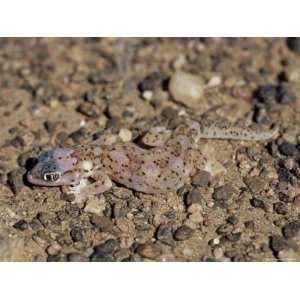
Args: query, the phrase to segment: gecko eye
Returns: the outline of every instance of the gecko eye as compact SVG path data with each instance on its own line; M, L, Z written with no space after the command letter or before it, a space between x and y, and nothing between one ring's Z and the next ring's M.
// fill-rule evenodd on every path
M54 182L58 180L61 176L62 175L58 172L53 172L49 173L45 173L43 176L44 180L50 182Z

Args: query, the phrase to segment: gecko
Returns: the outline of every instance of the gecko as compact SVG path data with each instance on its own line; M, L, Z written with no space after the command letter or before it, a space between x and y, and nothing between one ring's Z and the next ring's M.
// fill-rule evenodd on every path
M262 131L255 131L248 128L230 127L203 126L189 118L172 131L163 126L153 127L143 136L142 141L144 147L133 142L122 142L118 140L118 136L107 132L94 141L89 143L76 146L72 148L56 148L49 151L42 152L38 158L37 164L27 174L27 179L31 184L43 186L67 186L68 193L75 194L75 202L81 202L91 196L103 193L111 188L114 182L143 193L156 194L176 191L189 181L192 176L199 170L206 169L210 159L199 148L199 142L200 138L217 139L250 140L254 141L271 139L278 133L278 127Z

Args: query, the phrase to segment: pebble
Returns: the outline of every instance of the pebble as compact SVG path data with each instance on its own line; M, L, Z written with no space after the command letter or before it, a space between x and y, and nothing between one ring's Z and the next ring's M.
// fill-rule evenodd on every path
M10 186L14 194L18 194L24 186L23 177L25 173L24 169L17 169L8 173L7 178L8 185Z
M202 98L204 91L203 83L201 79L197 76L187 73L181 71L177 71L171 78L169 84L169 90L174 100L185 105L186 106L192 108L196 108L200 103L200 99Z
M188 194L185 201L186 205L190 206L192 204L199 203L203 202L202 201L201 191L199 189L195 188L191 190Z
M103 216L103 213L106 207L106 200L104 196L102 195L98 196L100 197L91 197L88 199L84 208L84 212L89 213L91 213L99 216Z
M86 102L84 102L78 105L80 106L77 107L77 111L88 117L96 118L101 116L102 112L103 114L104 106L103 108L99 108L101 107L95 105L92 103Z
M85 256L81 254L77 253L69 253L67 256L67 260L70 262L89 262L89 261L88 257Z
M287 45L290 50L298 54L300 54L300 38L298 37L291 37L287 38Z
M82 241L84 236L83 235L82 229L78 226L77 225L73 227L70 232L71 237L74 242L77 242Z
M173 237L172 227L166 224L167 225L164 224L160 225L156 233L156 238L161 241L161 242L171 246L174 246L175 244Z
M69 136L76 144L83 143L85 142L89 135L88 134L87 129L82 127L75 131L70 134Z
M211 178L211 174L209 172L205 171L199 171L193 176L192 180L192 184L196 186L203 187L207 187L209 185Z
M220 259L224 256L224 252L222 248L220 247L215 247L217 248L213 249L213 254L215 259Z
M149 242L150 243L142 244L138 245L136 252L140 255L145 258L151 259L155 259L157 257L161 254L161 250L159 246L159 245Z
M260 208L264 210L266 209L266 206L264 201L260 199L256 198L252 198L250 201L251 205L256 208Z
M215 201L220 201L224 200L226 201L232 198L234 191L233 187L229 184L226 184L224 185L217 188L216 187L212 196Z
M266 178L254 177L247 177L246 179L245 177L245 182L248 187L251 191L251 192L255 193L259 193L263 191L266 187L268 183L267 179Z
M285 204L281 202L277 202L273 204L273 208L274 210L277 214L286 215L288 213L288 209L286 205L287 204Z
M150 101L153 97L154 93L151 91L144 91L142 95L142 98L145 100Z
M232 215L233 216L229 216L226 220L229 224L234 225L236 225L238 222L238 218L237 217Z
M128 142L132 141L132 137L133 137L132 133L129 129L123 128L121 128L118 135L119 135L120 139L124 142Z
M299 154L299 152L297 148L294 144L287 142L282 142L278 147L281 154L288 156L295 156Z
M153 91L161 86L161 84L163 79L162 74L158 71L154 71L145 77L138 85L139 90L143 93L143 92L148 91Z
M294 248L292 249L297 249L297 245L294 241L290 240L288 240L279 235L272 235L270 239L270 247L273 251L278 252L287 249Z
M161 115L166 118L171 120L177 117L178 115L178 111L175 109L169 106L166 107L162 110Z
M119 244L116 240L112 239L110 239L105 242L101 244L94 247L94 251L90 259L95 262L109 262L113 261L112 254L113 256L113 253L119 245Z
M280 104L284 104L286 105L292 103L296 101L296 96L290 87L286 85L282 85L277 88L277 100Z
M288 238L292 238L299 234L300 232L300 221L293 221L284 226L282 230L283 232L284 237Z
M277 87L274 85L268 84L270 85L265 85L260 87L255 93L256 97L262 102L266 104L274 104L276 101L277 91Z
M185 225L184 225L180 227L175 231L174 238L178 241L183 241L188 239L191 238L194 232L194 230L189 227Z
M236 232L238 233L231 233L226 235L225 237L227 241L235 243L233 242L235 242L239 241L241 237L241 232Z
M221 77L216 75L216 76L211 77L207 84L209 88L210 87L216 87L220 85L221 85L222 82L222 78Z
M28 227L28 222L27 224L26 220L22 220L24 219L17 221L13 226L14 228L22 231L26 230Z

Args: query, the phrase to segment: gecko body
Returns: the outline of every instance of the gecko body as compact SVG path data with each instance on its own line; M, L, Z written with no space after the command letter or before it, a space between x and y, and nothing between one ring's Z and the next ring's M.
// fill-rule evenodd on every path
M105 134L92 143L78 146L73 149L63 148L57 148L43 153L39 156L37 165L27 174L28 181L35 185L52 186L69 186L69 193L74 193L77 201L81 201L92 195L101 194L112 187L112 181L138 191L151 194L164 193L177 190L181 187L200 169L205 169L209 160L200 150L198 146L200 138L214 138L248 140L263 140L271 138L276 134L277 128L269 131L257 132L248 129L232 128L201 127L196 121L186 120L183 124L177 127L173 132L163 127L154 127L149 133L145 135L142 141L148 147L143 147L131 142L119 142L116 135Z

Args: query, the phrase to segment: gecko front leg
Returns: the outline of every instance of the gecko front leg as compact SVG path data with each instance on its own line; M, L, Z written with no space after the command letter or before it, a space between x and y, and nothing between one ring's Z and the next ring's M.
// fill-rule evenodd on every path
M88 178L82 178L79 184L80 185L75 186L70 189L70 193L74 193L75 194L75 198L74 203L81 203L86 200L89 196L95 195L103 193L108 190L112 187L112 182L108 176L104 173L101 171L96 171ZM95 181L91 183L89 181L91 180L95 180Z

